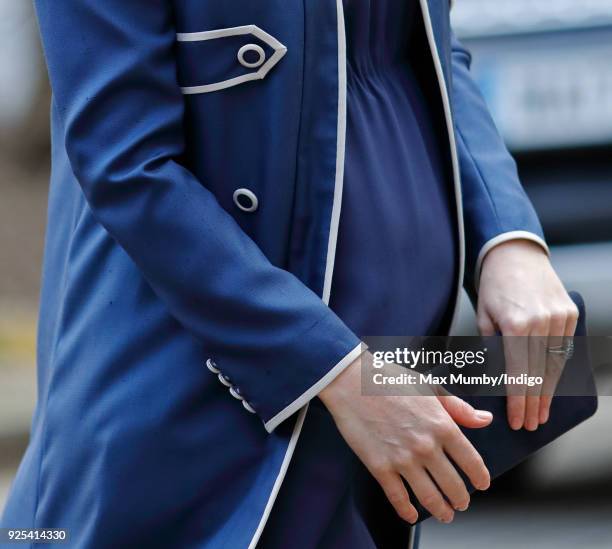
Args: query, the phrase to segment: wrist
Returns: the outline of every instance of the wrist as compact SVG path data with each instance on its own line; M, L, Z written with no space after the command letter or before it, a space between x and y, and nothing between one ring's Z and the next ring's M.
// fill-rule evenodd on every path
M331 412L343 402L358 395L360 390L360 380L361 362L364 356L363 354L358 357L328 385L319 392L319 398L328 409Z
M501 243L493 247L486 255L483 260L479 279L482 280L483 275L500 272L507 272L508 270L517 271L528 269L532 270L541 266L550 264L548 253L543 247L536 242L525 239L517 239Z
M483 265L487 260L497 256L503 256L510 257L518 254L522 257L528 256L539 256L544 258L548 258L548 252L539 243L526 239L515 239L500 243L490 249L484 258Z

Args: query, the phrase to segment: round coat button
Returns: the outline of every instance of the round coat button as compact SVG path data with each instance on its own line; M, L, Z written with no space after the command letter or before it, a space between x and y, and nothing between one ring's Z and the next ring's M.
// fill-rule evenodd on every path
M264 63L265 59L265 53L262 47L256 44L247 44L243 46L238 50L237 57L240 64L247 68L255 68L260 66ZM252 61L248 61L245 59L245 55L252 52L256 55L256 59Z
M245 212L253 212L257 210L258 206L258 200L255 194L251 191L245 188L240 188L235 191L233 195L233 199L236 206L241 210Z
M207 368L214 374L219 374L220 372L220 370L216 367L216 363L211 359L207 359L206 364Z
M220 373L217 376L220 382L227 387L231 387L231 383L227 377Z
M255 409L245 400L242 400L243 407L249 412L254 414L255 413L256 413Z
M235 398L239 400L243 400L243 398L239 391L239 390L234 387L230 387L229 390L230 394Z

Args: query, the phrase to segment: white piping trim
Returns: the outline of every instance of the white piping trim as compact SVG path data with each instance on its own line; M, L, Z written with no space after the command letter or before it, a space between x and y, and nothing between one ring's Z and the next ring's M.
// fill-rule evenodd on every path
M474 276L474 282L476 291L478 291L482 264L487 253L496 246L504 242L517 239L523 239L532 241L540 245L550 257L550 251L545 241L538 235L528 231L519 230L502 233L487 241L482 247L478 255Z
M336 173L327 255L327 259L322 296L323 301L327 304L329 303L335 260L338 231L342 200L344 174L346 131L346 92L347 80L346 57L346 41L343 6L342 0L337 0L338 40L338 107L337 130Z
M248 73L229 79L215 83L193 86L181 87L182 93L186 95L208 93L235 86L248 81L263 79L267 74L287 52L287 48L275 38L255 25L246 25L243 26L188 33L177 33L176 37L178 42L193 42L204 41L233 36L237 36L250 34L260 39L272 48L274 52L270 58L256 71Z
M453 121L448 92L442 67L437 48L427 0L420 0L420 4L429 46L433 61L440 89L449 139L452 164L459 234L459 268L456 295L450 330L454 327L457 320L465 267L465 242L462 199L462 193L460 175Z
M295 449L302 428L308 407L307 404L299 413L292 435L290 440L282 463L267 503L258 526L247 549L255 549L268 519L277 496L287 471Z
M338 111L335 190L330 227L330 235L328 245L328 251L322 298L325 304L329 304L331 281L334 265L337 236L340 215L342 188L344 173L344 163L346 132L346 38L345 34L343 0L336 0L337 18L338 64ZM285 476L299 438L308 409L308 402L299 413L283 462L257 529L247 549L255 549L269 516Z
M276 427L302 407L318 394L335 379L338 375L358 358L367 348L364 344L360 343L352 350L339 362L314 384L295 400L267 422L263 425L269 433L273 432Z

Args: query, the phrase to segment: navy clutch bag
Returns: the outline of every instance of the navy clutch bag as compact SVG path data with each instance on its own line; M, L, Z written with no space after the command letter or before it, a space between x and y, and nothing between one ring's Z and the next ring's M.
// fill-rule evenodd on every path
M519 464L532 454L590 417L596 412L597 406L596 390L586 342L586 327L584 302L578 293L570 292L571 297L578 307L580 315L577 327L574 354L567 362L559 383L558 395L553 399L549 421L534 432L524 430L514 431L508 426L505 396L461 396L476 408L491 411L494 417L491 425L482 429L461 429L484 459L493 480ZM419 504L412 493L411 499L419 513L419 521L425 520L431 514ZM475 491L466 477L462 474L470 493ZM564 396L569 394L581 396ZM571 383L571 388L566 387Z

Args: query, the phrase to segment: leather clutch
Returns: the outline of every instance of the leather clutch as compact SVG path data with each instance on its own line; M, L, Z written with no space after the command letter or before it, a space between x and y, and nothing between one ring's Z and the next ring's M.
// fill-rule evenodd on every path
M537 451L592 416L597 411L597 398L586 338L580 336L586 336L586 316L583 298L577 292L570 292L571 297L578 307L580 315L576 331L575 347L573 357L567 361L559 383L559 388L552 402L549 421L532 433L522 429L516 432L508 426L505 396L460 396L478 409L483 409L492 412L494 419L488 427L481 429L461 429L484 459L493 480L513 468ZM412 493L411 499L419 513L419 522L431 516L429 512L420 505ZM475 490L465 476L461 473L470 492ZM571 394L581 396L566 396Z

